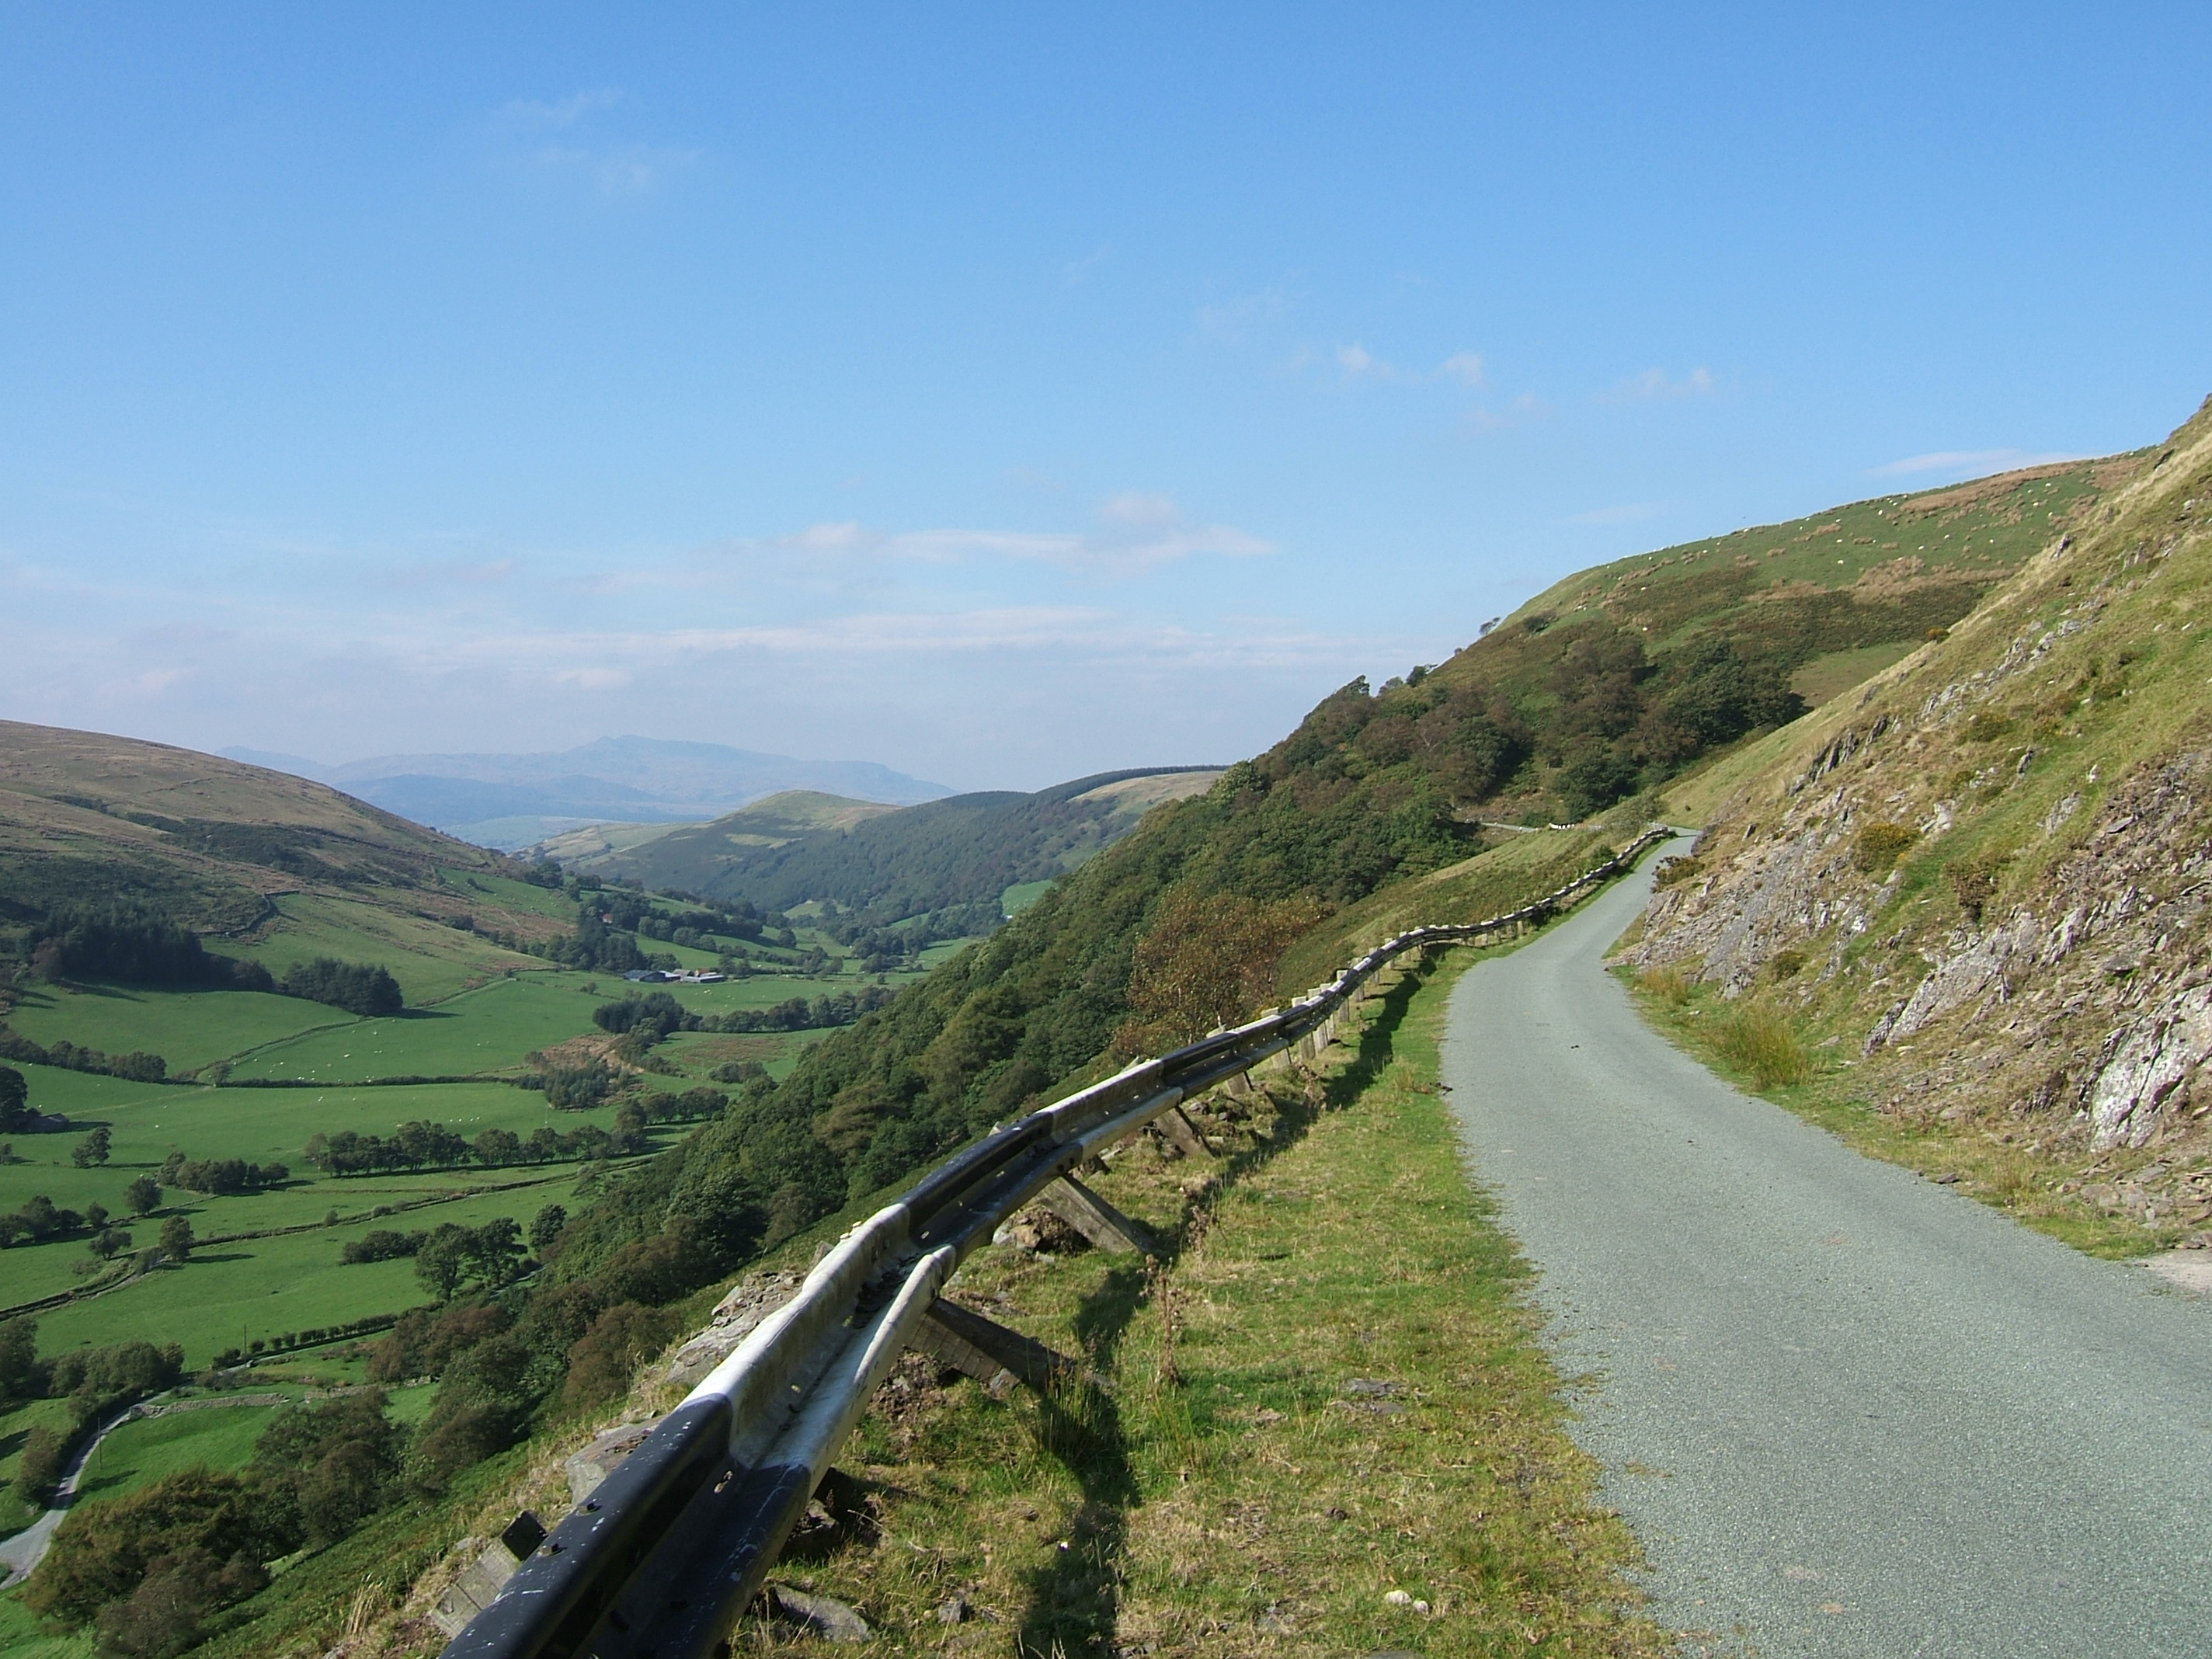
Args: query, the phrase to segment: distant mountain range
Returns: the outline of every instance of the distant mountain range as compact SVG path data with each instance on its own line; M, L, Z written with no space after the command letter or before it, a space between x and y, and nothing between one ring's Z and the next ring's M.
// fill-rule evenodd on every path
M599 739L564 751L528 754L422 754L383 756L333 765L296 756L234 746L220 751L225 757L325 783L402 816L475 842L512 850L586 823L684 822L714 818L765 797L791 790L808 790L894 805L913 805L951 795L951 789L867 762L813 762L714 744L627 736Z

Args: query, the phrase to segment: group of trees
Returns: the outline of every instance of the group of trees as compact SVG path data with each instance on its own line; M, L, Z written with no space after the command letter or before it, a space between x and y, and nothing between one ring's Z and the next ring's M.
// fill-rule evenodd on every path
M166 915L141 906L112 903L94 906L59 906L30 931L31 969L43 978L105 978L130 983L188 988L269 989L270 975L260 965L206 952L198 936Z
M326 1004L366 1017L398 1013L404 1005L399 986L386 968L320 957L292 966L280 979L259 963L209 952L194 932L155 909L112 902L100 906L58 906L29 933L32 971L45 978L103 979L180 988L226 988L271 992ZM65 1054L80 1058L33 1057L24 1040L11 1036L10 1058L110 1073L139 1081L161 1081L167 1070L159 1056L137 1054L112 1058L59 1043L46 1055Z
M167 1080L167 1060L160 1055L139 1050L112 1056L95 1048L82 1047L63 1039L50 1048L36 1043L0 1024L0 1057L22 1063L113 1076L130 1082L158 1083Z
M281 1185L291 1179L289 1167L278 1161L259 1165L240 1158L193 1159L179 1151L171 1151L160 1170L160 1184L216 1196L249 1196Z
M134 1249L135 1237L128 1228L116 1224L105 1206L94 1201L81 1212L56 1206L49 1196L40 1194L27 1200L15 1212L0 1214L0 1249L24 1243L39 1244L86 1237L92 1255L103 1262ZM195 1239L188 1218L179 1213L165 1218L159 1237L159 1253L162 1259L179 1263L188 1259ZM153 1206L137 1210L140 1182L134 1182L126 1200L139 1216L149 1214Z
M437 1490L456 1472L511 1444L549 1407L589 1406L620 1395L641 1360L659 1349L675 1333L677 1322L665 1308L716 1275L714 1255L688 1225L678 1225L614 1251L561 1284L511 1287L493 1301L481 1292L462 1295L441 1308L410 1312L371 1350L369 1376L375 1382L429 1378L440 1384L410 1456L412 1478L426 1490ZM533 1247L566 1257L568 1228L554 1227L541 1244L532 1224Z
M626 1102L611 1132L587 1123L564 1133L544 1125L525 1138L503 1128L485 1129L471 1140L438 1123L417 1121L403 1123L389 1138L349 1130L313 1136L304 1150L308 1163L330 1174L340 1176L453 1167L471 1164L490 1167L627 1157L642 1149L653 1114L649 1103L665 1097L669 1118L686 1115L677 1103L691 1097L648 1094L641 1101ZM716 1110L727 1098L718 1091L703 1090L690 1093L711 1097ZM692 1113L703 1115L704 1102L693 1102Z
M50 1552L23 1593L29 1608L71 1628L96 1630L100 1651L119 1659L170 1659L201 1641L211 1617L267 1586L270 1564L303 1548L319 1548L341 1538L404 1493L404 1433L386 1416L386 1396L375 1390L285 1411L264 1431L244 1473L234 1475L197 1467L168 1476L122 1498L73 1508L56 1534Z
M39 1357L35 1319L19 1317L0 1324L0 1407L37 1398L61 1399L70 1402L66 1423L59 1431L46 1424L31 1428L19 1455L15 1482L20 1496L33 1507L43 1507L52 1498L72 1448L94 1425L122 1406L175 1385L182 1373L182 1349L134 1341L100 1348L75 1350L51 1361Z
M364 1017L383 1017L398 1014L404 1006L401 988L389 970L380 965L348 963L331 957L319 957L292 967L275 986L281 994L314 1001Z
M638 1039L644 1048L680 1030L744 1034L825 1029L848 1025L890 1002L896 993L884 987L865 985L855 989L787 1000L769 1008L732 1010L720 1014L702 1015L686 1010L671 993L656 991L599 1005L593 1012L593 1021L603 1030Z

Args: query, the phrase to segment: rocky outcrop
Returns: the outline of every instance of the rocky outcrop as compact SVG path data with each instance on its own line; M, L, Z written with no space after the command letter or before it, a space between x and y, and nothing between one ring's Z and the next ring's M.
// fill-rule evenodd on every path
M1951 633L1777 739L1768 764L1714 818L1698 844L1693 873L1656 891L1631 960L1685 969L1730 997L1755 996L1779 1006L1834 1042L1841 1085L1881 1111L2002 1138L2075 1172L2090 1200L2185 1238L2212 1211L2212 403L2141 472Z

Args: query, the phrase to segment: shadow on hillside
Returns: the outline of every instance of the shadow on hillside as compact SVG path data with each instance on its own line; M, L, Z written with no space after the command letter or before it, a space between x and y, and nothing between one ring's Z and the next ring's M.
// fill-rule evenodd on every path
M1039 1448L1061 1462L1078 1482L1083 1497L1050 1565L1030 1577L1016 1650L1027 1659L1111 1659L1116 1650L1120 1589L1130 1510L1141 1498L1120 1401L1091 1381L1052 1391L1039 1401ZM1322 1083L1278 1095L1276 1115L1264 1138L1222 1160L1206 1187L1186 1206L1172 1233L1161 1240L1166 1258L1157 1268L1149 1264L1115 1265L1077 1310L1073 1328L1096 1374L1107 1376L1157 1272L1168 1268L1201 1237L1221 1194L1299 1143L1322 1113L1346 1106L1377 1079L1394 1057L1396 1032L1423 975L1413 973L1384 994L1351 1060Z

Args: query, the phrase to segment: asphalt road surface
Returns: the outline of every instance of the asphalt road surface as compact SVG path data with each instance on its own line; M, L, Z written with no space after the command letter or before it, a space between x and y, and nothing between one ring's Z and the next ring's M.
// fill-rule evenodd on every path
M1695 1651L1881 1659L1906 1656L2179 1656L2212 1655L2212 1300L2166 1288L2141 1268L2086 1258L1911 1171L1863 1158L1826 1134L1723 1083L1645 1028L1601 961L1647 896L1649 866L1522 951L1479 964L1455 988L1443 1068L1478 1179L1500 1198L1504 1224L1540 1270L1536 1291L1563 1372L1577 1380L1576 1438L1604 1465L1604 1497L1632 1523L1650 1558L1653 1612Z

